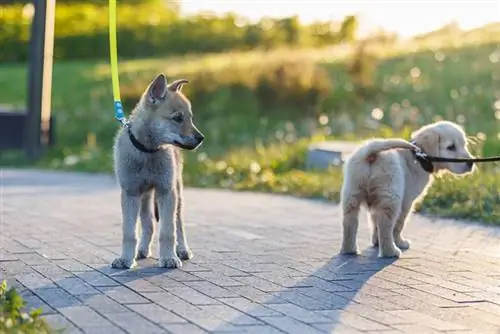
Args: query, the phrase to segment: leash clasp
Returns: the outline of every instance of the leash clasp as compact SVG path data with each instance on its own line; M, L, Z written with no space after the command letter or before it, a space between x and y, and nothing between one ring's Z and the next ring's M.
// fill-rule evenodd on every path
M116 120L120 122L120 124L124 127L128 127L129 125L129 123L126 118L124 114L122 105L121 101L116 101L114 102L115 112L115 116Z

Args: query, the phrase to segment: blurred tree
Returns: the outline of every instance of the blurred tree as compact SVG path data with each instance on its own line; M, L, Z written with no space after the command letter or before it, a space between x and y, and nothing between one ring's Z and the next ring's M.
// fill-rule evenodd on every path
M121 0L117 0L117 4L135 4L140 5L149 3L153 3L164 4L174 9L180 10L180 0ZM63 4L83 4L106 5L109 3L109 0L57 0L56 3ZM37 0L0 0L0 5L18 4L22 4L31 3Z
M357 18L354 16L346 16L341 25L340 32L340 41L352 41L356 39L356 35L358 28L359 23L358 22Z
M312 44L315 46L319 45L320 46L325 45L332 44L336 43L339 38L338 35L338 26L332 22L315 22L310 25L308 30L310 35L312 39Z
M284 42L288 45L295 46L300 44L301 27L299 18L296 14L295 16L284 18L277 21L275 25L277 29L281 30L284 37Z
M258 23L254 23L236 14L218 15L206 12L181 18L179 0L118 0L118 36L121 56L129 58L173 54L183 54L193 52L218 52L230 50L245 50L257 48L272 49L284 46L297 47L323 47L354 38L357 22L354 17L347 18L343 23L330 21L305 25L301 24L298 16L279 18L263 17ZM101 58L108 43L107 31L108 25L107 16L102 14L107 8L108 0L57 0L56 15L56 36L54 55L58 60ZM27 54L21 46L26 44L29 34L30 18L22 4L26 0L9 0L9 3L18 2L17 6L3 6L0 17L0 44L2 48L0 55L0 61L25 61Z

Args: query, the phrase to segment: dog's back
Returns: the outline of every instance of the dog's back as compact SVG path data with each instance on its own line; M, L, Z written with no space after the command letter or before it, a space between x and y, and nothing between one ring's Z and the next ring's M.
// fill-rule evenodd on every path
M353 186L357 183L362 183L366 186L372 180L377 182L381 182L380 178L390 177L390 174L383 172L387 170L394 170L393 167L398 168L399 162L395 152L389 151L395 149L415 149L415 146L405 140L397 139L373 139L362 144L355 150L347 160L344 166L344 184L349 184ZM385 164L388 168L383 168Z

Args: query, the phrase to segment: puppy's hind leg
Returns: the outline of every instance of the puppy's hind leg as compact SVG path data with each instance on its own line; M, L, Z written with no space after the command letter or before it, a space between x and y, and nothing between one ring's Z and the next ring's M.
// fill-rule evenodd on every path
M393 233L396 219L399 215L398 205L394 204L387 204L383 202L372 209L372 220L378 232L379 250L379 257L399 257L401 254L401 250L395 245Z
M138 196L129 195L124 191L122 189L121 196L122 218L123 222L122 229L122 252L121 257L115 259L112 263L112 267L118 269L127 269L135 266L135 260L137 244L137 220L140 203L140 197Z
M405 225L412 210L412 208L403 207L403 208L400 215L396 221L396 223L394 229L394 239L396 244L399 248L404 250L410 248L411 242L410 240L406 239L402 236L402 231Z
M372 230L372 244L374 247L378 247L379 243L378 234L378 230L377 225L373 222L371 214L369 212L368 217L368 219L370 223Z
M343 219L342 223L343 237L341 249L342 254L358 254L357 237L357 232L359 224L359 220L358 217L360 209L360 196L354 192L350 191L347 189L343 189L342 194L342 199Z
M142 195L141 202L140 210L141 232L141 236L138 250L137 255L137 259L143 259L151 256L151 244L152 238L154 234L155 226L152 213L153 209L153 191L148 191Z

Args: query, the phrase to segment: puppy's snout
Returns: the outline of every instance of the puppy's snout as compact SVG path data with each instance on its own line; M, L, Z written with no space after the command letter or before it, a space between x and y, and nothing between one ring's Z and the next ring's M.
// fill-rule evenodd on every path
M205 137L204 136L201 132L196 132L194 136L195 140L199 142L200 144L204 139Z

